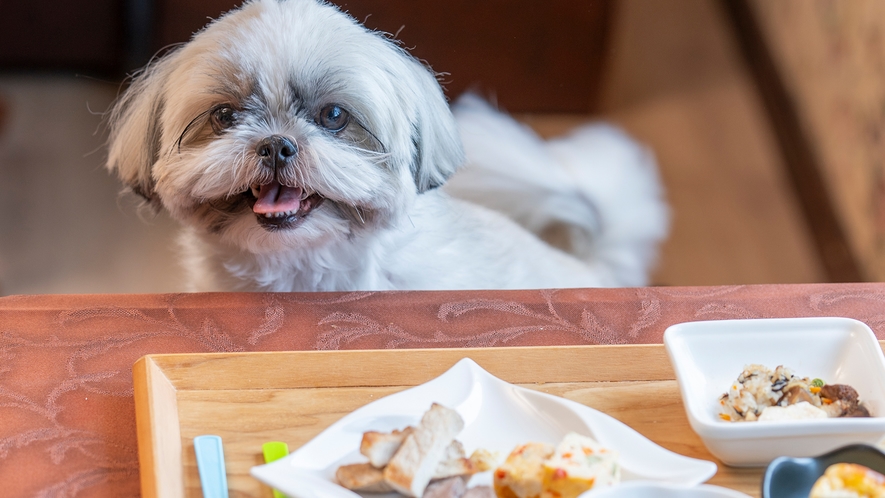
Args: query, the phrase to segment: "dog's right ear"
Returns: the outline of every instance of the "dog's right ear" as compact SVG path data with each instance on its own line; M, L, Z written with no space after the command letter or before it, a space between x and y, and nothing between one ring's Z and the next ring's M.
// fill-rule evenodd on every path
M109 112L107 122L109 129L107 169L115 173L128 188L148 201L151 205L158 206L160 201L156 196L154 180L152 176L153 166L159 158L161 145L161 132L160 121L164 105L162 90L165 78L162 69L163 64L153 64L133 78L131 84L118 99Z

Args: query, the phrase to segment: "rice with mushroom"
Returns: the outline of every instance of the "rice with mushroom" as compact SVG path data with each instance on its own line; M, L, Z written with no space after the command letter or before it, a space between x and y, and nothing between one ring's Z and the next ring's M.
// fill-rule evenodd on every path
M745 367L743 371L731 385L729 389L720 399L720 417L725 420L736 421L756 421L765 409L779 404L783 405L784 394L795 387L797 392L806 392L810 391L811 379L795 376L791 370L783 366L778 366L774 371L762 365L754 364ZM816 407L820 407L820 401L813 398L806 400Z

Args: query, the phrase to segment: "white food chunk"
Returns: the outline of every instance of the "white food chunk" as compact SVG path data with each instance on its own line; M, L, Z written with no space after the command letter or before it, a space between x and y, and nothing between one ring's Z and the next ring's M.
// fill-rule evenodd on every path
M764 409L758 420L763 421L798 420L827 418L827 413L823 410L805 401L784 407L778 406L771 406Z

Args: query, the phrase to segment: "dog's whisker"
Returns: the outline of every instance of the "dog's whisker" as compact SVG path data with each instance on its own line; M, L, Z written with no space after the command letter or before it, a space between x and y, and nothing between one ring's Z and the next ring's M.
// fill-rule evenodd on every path
M249 162L247 157L248 155L248 148L244 145L239 151L232 161L233 176L236 178L246 178L248 175ZM242 192L242 186L244 183L247 192L251 187L251 182L246 185L247 181L239 181L232 185L228 193L229 196L237 195Z

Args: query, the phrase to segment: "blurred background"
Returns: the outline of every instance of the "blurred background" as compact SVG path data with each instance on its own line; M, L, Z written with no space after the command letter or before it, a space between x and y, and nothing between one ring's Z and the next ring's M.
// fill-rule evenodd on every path
M488 96L545 136L555 136L591 119L613 121L651 148L657 157L674 219L652 282L657 285L702 285L885 280L885 2L874 0L568 0L431 0L342 0L337 3L371 28L394 33L412 53L443 74L449 99L470 88ZM229 0L0 0L0 294L162 292L181 289L175 254L175 224L164 216L139 211L135 198L120 195L120 185L104 171L102 115L118 93L125 77L163 48L184 41L209 20L240 3Z

